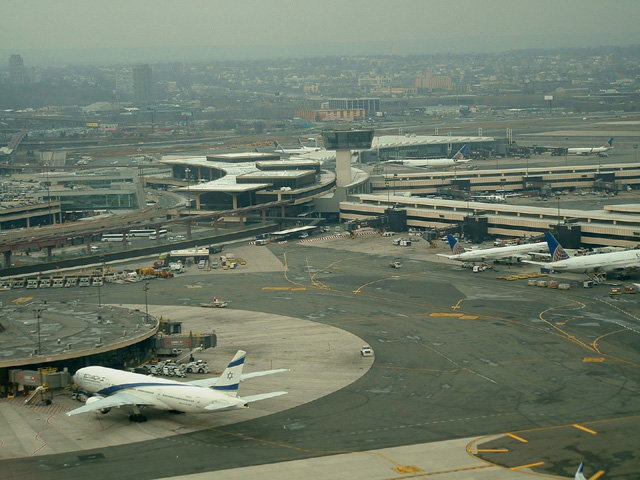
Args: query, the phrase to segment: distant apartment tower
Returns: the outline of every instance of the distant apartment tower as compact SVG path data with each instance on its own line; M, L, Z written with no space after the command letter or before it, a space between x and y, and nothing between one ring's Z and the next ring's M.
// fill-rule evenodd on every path
M423 75L417 76L415 80L415 84L416 88L420 89L439 90L451 90L452 86L452 81L450 77L446 76L435 76L430 73L431 72L427 72Z
M134 99L136 103L142 105L151 104L153 100L152 68L148 65L140 65L133 67L132 71L133 75Z
M380 98L355 98L351 99L345 98L340 99L329 99L328 110L349 110L364 109L367 116L374 116L376 112L380 111Z
M362 119L366 116L364 109L347 109L333 110L329 109L309 110L296 110L296 116L310 122L327 122L334 121L351 122L357 119Z
M13 85L24 85L25 81L24 74L24 66L22 56L15 54L9 57L9 69L10 83Z

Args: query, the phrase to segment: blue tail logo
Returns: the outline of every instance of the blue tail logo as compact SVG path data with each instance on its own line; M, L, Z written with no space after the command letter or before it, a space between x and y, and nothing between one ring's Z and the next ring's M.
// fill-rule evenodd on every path
M557 241L550 232L545 232L545 237L548 244L552 262L555 262L568 259L569 255L565 252L563 248Z
M614 138L612 138L614 137L610 138L604 146L604 147L608 148L612 148L612 146Z
M450 234L447 234L447 238L453 255L457 255L465 252L465 249L460 244L457 239Z
M465 145L454 155L453 160L460 160L464 159L465 156L468 148L468 145Z

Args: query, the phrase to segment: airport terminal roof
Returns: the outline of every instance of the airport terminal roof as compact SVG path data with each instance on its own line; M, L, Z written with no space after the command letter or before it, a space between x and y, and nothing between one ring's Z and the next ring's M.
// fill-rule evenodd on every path
M405 146L430 144L437 145L454 143L461 144L483 142L492 142L496 139L492 137L476 136L450 136L442 135L434 136L412 135L387 135L385 136L377 136L373 138L371 149L385 148Z

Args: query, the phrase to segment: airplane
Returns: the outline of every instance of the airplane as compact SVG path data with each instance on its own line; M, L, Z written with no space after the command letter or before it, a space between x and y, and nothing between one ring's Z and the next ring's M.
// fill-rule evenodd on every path
M605 144L600 147L596 147L586 148L582 147L574 148L568 148L567 150L568 154L583 155L600 154L605 152L613 148L612 144L614 139L612 136Z
M184 413L206 413L247 408L249 403L279 396L288 393L281 391L242 397L238 397L238 387L240 380L287 371L287 368L242 374L246 352L239 350L220 377L203 379L186 382L182 382L98 366L90 366L79 369L74 376L75 383L85 392L95 394L88 398L84 406L67 412L68 416L96 411L106 415L112 408L129 407L134 413L129 417L132 422L144 422L148 419L140 410L146 408Z
M586 480L586 478L584 475L584 462L581 462L574 476L574 480Z
M275 150L287 155L303 155L314 152L322 150L322 148L318 147L308 147L303 144L299 138L297 138L299 146L295 148L286 149L283 147L275 140L274 141Z
M492 203L505 203L506 201L506 196L498 195L475 195L470 198L473 200L486 201Z
M523 261L532 257L535 252L540 252L547 249L547 244L543 242L536 243L474 250L466 250L452 234L446 234L452 251L452 255L438 254L449 259L466 262L493 260Z
M401 159L384 161L379 163L386 164L394 164L406 166L417 167L431 168L448 167L469 162L471 160L464 158L469 147L465 145L451 158L415 159Z
M552 261L547 263L524 260L524 262L539 265L549 270L560 271L584 273L589 276L593 273L605 273L611 271L623 271L629 268L640 267L640 249L636 249L570 257L550 232L545 232L545 236L548 246Z

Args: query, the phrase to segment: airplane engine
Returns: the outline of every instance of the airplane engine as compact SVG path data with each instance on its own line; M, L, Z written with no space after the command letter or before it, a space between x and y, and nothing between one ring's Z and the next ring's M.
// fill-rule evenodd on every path
M104 397L97 395L95 396L90 397L86 400L85 404L88 405L102 399ZM110 412L111 408L104 408L99 410L101 414L106 414Z

